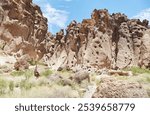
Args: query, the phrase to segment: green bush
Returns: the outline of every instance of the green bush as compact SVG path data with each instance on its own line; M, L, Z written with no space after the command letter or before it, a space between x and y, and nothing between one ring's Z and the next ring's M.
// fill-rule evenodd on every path
M23 75L27 78L31 78L29 77L33 76L33 71L31 70L23 70L25 71L22 70L18 71L14 71L9 74L15 77L19 76L23 76Z
M20 76L24 75L24 73L26 72L22 71L14 71L9 74L15 77L18 76Z
M14 86L15 86L13 81L10 81L9 86L10 91L13 91L14 90Z
M24 74L27 79L33 76L33 71L31 70L25 70L25 73Z
M0 80L0 95L5 94L5 90L7 87L7 82L5 80L1 79Z
M33 66L37 64L37 61L36 61L32 59L28 61L30 65L34 65Z
M53 74L53 71L51 70L46 70L42 72L41 75L47 77L52 74Z
M132 67L130 68L129 68L124 69L128 71L132 71L132 72L134 75L146 73L150 74L150 70L148 69L141 68L137 67Z
M33 85L32 84L27 81L29 80L22 80L20 83L20 88L23 89L27 90L31 89Z

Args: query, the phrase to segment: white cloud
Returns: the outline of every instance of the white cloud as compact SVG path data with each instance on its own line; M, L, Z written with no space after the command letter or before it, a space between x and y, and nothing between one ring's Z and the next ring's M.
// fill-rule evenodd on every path
M55 25L61 28L64 28L68 18L68 15L69 13L65 11L56 9L54 8L49 4L48 3L45 7L44 16L47 17L49 25L50 24L51 25Z
M135 16L131 17L133 18L142 20L146 19L149 20L150 23L150 8L147 9L145 9L140 12L140 13Z
M52 32L54 27L64 28L66 25L66 23L68 19L69 12L68 12L64 10L57 9L51 6L49 2L46 0L40 0L42 1L37 0L33 0L34 2L40 6L41 6L42 11L44 16L48 19L49 30ZM64 0L67 1L72 1L70 0Z

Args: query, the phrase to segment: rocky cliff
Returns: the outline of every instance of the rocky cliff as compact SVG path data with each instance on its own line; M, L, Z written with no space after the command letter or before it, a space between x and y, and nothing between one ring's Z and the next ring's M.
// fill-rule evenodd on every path
M62 29L55 36L50 34L45 41L47 41L46 48L48 53L44 57L51 68L55 69L60 68L72 69L76 68L77 69L81 68L86 69L90 71L105 68L116 69L120 68L120 69L132 66L143 66L149 69L150 65L150 29L148 29L148 21L146 20L141 21L138 19L128 19L126 15L119 13L113 14L109 14L106 9L102 10L97 10L95 9L92 14L90 19L85 19L80 23L75 22L77 21L72 21L68 26L65 33Z
M148 21L146 20L141 21L137 19L128 19L126 15L119 13L113 14L109 14L106 9L102 10L97 10L95 9L91 15L91 19L85 19L80 23L73 21L69 24L65 31L61 30L55 35L50 34L52 33L47 33L47 19L43 16L39 6L32 3L32 0L1 0L0 3L0 48L4 50L7 54L14 54L14 52L17 57L21 57L23 55L28 54L29 57L35 60L43 58L48 65L53 69L59 69L63 68L68 69L85 69L90 71L105 68L113 69L124 68L132 66L137 66L149 68L150 66L150 30L148 26Z
M28 54L31 58L35 59L39 59L43 57L43 55L45 52L45 43L43 42L45 38L47 31L47 19L44 17L43 16L39 6L36 5L32 3L32 0L1 0L0 3L0 48L4 50L6 53L11 54L17 53L16 54L18 57L24 55L24 54Z

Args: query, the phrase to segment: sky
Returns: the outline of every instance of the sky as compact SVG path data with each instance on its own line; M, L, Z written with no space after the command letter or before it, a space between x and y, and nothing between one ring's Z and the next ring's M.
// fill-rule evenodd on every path
M104 9L104 8L108 9L109 13L115 13L120 12L125 14L129 17L127 18L137 18L142 19L140 20L146 19L150 21L150 0L33 0L33 4L34 3L40 6L44 16L48 19L48 31L49 31L54 34L60 30L62 28L66 28L69 23L73 20L75 20L78 22L82 22L83 19L87 19L90 18L91 14L94 9Z

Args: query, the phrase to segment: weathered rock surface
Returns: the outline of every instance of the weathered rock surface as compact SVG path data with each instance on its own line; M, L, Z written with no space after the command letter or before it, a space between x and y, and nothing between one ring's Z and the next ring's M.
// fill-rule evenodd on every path
M3 49L6 53L11 54L17 53L17 55L21 55L28 54L31 58L35 59L39 59L43 57L43 55L45 52L45 47L44 49L45 43L43 42L46 37L47 29L47 19L43 17L40 7L32 3L32 0L1 0L0 3L0 41L1 49Z
M74 82L80 83L84 80L86 80L84 79L88 80L89 83L90 81L90 77L88 72L82 71L78 71L80 72L77 72L70 77L70 79L76 81Z
M20 60L16 62L15 61L14 68L14 69L18 71L21 70L29 69L29 63L25 60Z
M44 57L45 60L52 69L58 69L59 67L64 68L69 68L73 69L75 66L78 70L80 66L80 68L89 70L90 72L94 68L95 70L103 68L113 69L124 68L134 66L143 66L149 69L150 65L150 52L149 48L150 44L150 38L148 26L148 20L141 21L137 19L128 19L126 15L120 13L112 14L110 15L106 9L102 10L97 10L95 9L92 14L90 19L85 19L80 23L75 22L77 21L72 21L64 33L64 30L62 30L55 35L56 36L49 34L46 40L46 48L48 53Z
M150 32L148 21L146 20L141 21L137 19L128 19L126 15L119 13L113 14L109 14L107 10L99 10L95 9L92 14L90 19L84 19L81 23L77 23L75 20L70 23L66 29L66 31L62 30L55 35L50 34L52 33L47 33L47 19L43 17L40 7L32 3L32 0L1 0L0 3L0 49L3 49L6 53L11 54L15 52L17 57L20 57L25 54L29 55L31 59L37 60L43 58L49 66L53 69L58 70L58 68L75 70L80 69L84 69L90 71L95 71L104 68L113 69L124 68L134 66L138 66L143 67L150 68Z
M147 92L139 83L135 82L129 82L121 80L118 80L112 77L103 77L102 79L101 77L101 82L97 88L95 93L94 93L92 97L95 98L148 98L148 96Z

